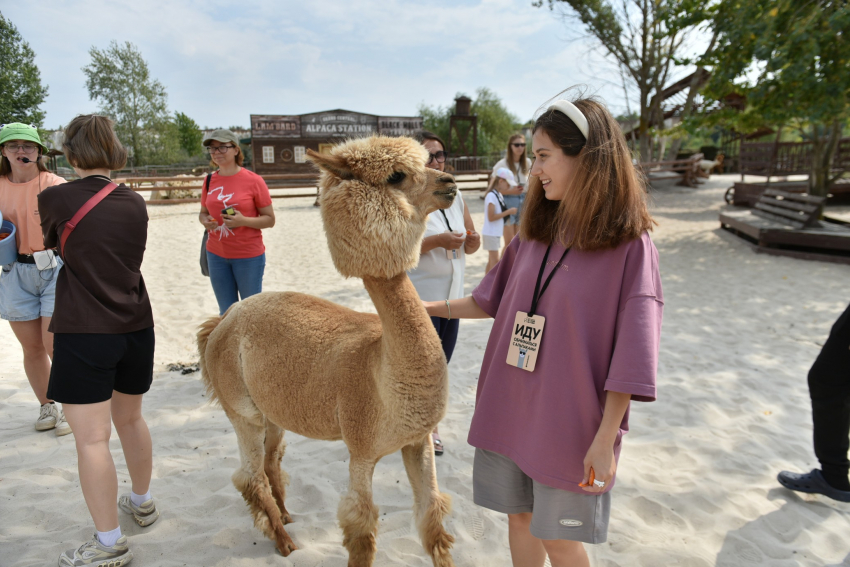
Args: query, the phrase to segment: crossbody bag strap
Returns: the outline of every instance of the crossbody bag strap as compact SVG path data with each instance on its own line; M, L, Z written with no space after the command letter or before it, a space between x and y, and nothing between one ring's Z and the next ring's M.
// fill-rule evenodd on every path
M65 255L66 241L83 217L84 217L109 194L119 186L113 182L112 181L87 201L74 215L65 225L60 242L60 249L63 259Z

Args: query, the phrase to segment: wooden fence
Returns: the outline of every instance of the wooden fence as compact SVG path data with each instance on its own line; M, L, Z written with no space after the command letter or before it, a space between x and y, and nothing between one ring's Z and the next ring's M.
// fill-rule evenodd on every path
M811 173L812 151L812 142L742 142L740 146L740 171L742 175L756 175L768 177L807 174ZM834 172L845 172L850 171L850 138L845 138L840 141L836 151L833 167Z
M272 193L271 198L293 198L316 197L318 193L318 174L270 174L262 176ZM123 183L136 192L148 191L157 191L169 194L173 191L192 190L202 190L205 176L197 177L135 177L115 178L116 182ZM482 190L482 184L489 180L491 170L455 171L459 190L464 191ZM151 199L146 202L151 205L188 203L200 201L198 197L183 198ZM276 190L286 190L285 194Z

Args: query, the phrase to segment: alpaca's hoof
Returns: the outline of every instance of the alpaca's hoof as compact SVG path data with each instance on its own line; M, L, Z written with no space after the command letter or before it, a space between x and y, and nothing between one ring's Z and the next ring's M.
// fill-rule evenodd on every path
M294 522L291 516L287 513L283 513L281 517L281 520L284 525L286 525Z
M293 551L298 549L292 541L291 539L288 539L283 542L278 544L277 547L278 551L285 557L286 557Z

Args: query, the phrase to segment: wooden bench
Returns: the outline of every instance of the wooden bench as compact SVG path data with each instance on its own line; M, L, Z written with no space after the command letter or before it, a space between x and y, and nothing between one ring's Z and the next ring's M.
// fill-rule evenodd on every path
M753 214L772 221L787 224L795 228L800 229L816 225L826 198L766 188L752 210Z
M700 166L703 157L703 153L697 153L688 158L675 160L646 162L641 162L637 166L642 173L649 184L656 180L669 179L680 179L677 185L695 188L698 186L698 181Z
M828 217L818 218L826 198L771 189L766 189L752 210L734 210L730 208L719 215L721 227L755 244L757 252L801 258L850 264L850 223Z

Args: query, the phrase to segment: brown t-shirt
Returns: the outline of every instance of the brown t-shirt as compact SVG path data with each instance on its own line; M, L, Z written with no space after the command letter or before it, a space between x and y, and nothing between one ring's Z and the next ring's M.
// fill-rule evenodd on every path
M120 334L133 332L153 326L152 310L140 268L145 250L148 218L144 199L122 184L92 209L78 224L66 242L67 250L61 251L65 266L58 272L55 309L49 330L55 333L89 333ZM43 190L38 198L45 247L58 247L65 225L84 204L108 183L105 177L92 176Z

